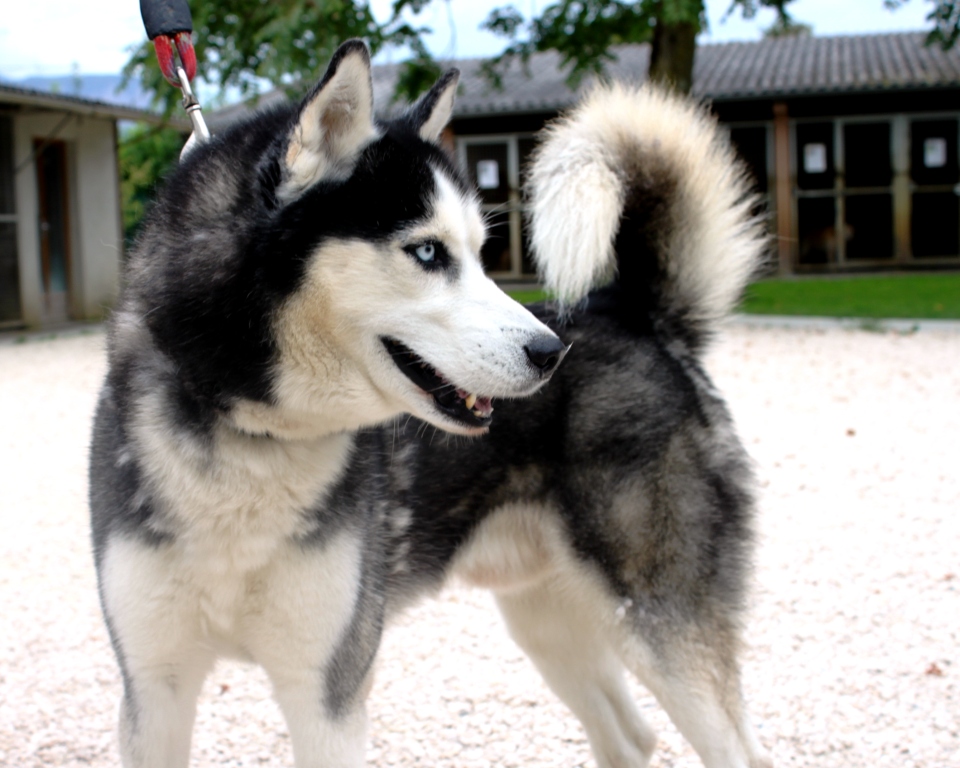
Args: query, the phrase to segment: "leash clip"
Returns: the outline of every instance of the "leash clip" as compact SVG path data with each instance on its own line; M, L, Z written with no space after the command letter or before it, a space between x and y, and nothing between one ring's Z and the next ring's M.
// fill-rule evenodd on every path
M202 115L201 106L192 90L189 78L183 67L177 67L176 71L183 96L182 104L191 122L193 130L180 155L181 159L199 143L209 141L210 133Z

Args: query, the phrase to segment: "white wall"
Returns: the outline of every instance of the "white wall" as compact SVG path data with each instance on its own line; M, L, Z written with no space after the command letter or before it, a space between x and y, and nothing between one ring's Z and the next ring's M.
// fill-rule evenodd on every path
M117 158L113 120L74 115L52 135L66 115L58 112L37 112L32 114L14 115L14 164L18 169L34 151L34 140L48 138L63 141L67 146L67 172L70 226L71 264L70 319L100 319L116 299L122 250L122 234L120 220ZM15 180L17 209L21 299L24 321L31 326L42 325L44 320L38 223L39 216L36 165L31 162L18 173Z

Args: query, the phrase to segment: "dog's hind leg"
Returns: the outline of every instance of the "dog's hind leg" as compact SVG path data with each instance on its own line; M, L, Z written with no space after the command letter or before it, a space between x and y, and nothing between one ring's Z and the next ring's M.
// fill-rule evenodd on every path
M599 614L599 604L585 591L564 585L558 589L555 580L549 577L532 586L497 594L497 601L513 638L533 661L549 686L580 720L584 727L599 768L642 768L648 764L656 743L655 733L643 719L633 702L625 683L622 664L605 629L610 625Z
M623 655L625 663L654 695L680 731L697 752L706 768L768 768L772 765L758 741L747 716L740 688L736 651L738 644L735 631L718 628L687 628L657 634L658 639L642 640L635 635L626 642Z

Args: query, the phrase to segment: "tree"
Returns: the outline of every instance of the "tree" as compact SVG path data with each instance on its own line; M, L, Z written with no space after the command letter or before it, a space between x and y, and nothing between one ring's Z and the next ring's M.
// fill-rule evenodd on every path
M392 17L382 24L373 17L368 0L191 0L191 7L196 35L199 74L222 93L234 89L244 96L254 95L265 84L299 94L319 75L338 43L350 37L364 37L375 53L386 46L408 46L414 55L401 69L398 95L412 97L433 81L439 70L422 41L426 28L417 28L404 21L406 11L419 12L433 0L394 0ZM572 84L587 73L600 73L611 59L610 47L622 43L651 42L650 77L686 92L690 87L696 37L705 27L704 0L557 0L529 20L513 4L495 9L483 25L506 38L506 50L484 67L495 86L503 67L516 58L525 61L534 53L554 49L569 68ZM146 42L137 49L123 71L129 77L136 77L172 111L177 104L177 91L165 86L153 59L152 47ZM960 0L938 0L928 18L932 25L929 42L951 47L960 35ZM731 0L728 14L738 12L751 19L761 8L771 8L778 14L773 33L797 29L787 9L792 0ZM909 0L876 0L893 10Z
M119 146L119 160L121 201L125 241L128 246L133 242L146 209L155 197L156 188L160 181L175 165L184 144L184 136L173 128L160 128L138 125L123 132Z
M684 92L690 91L696 37L706 27L704 0L638 0L634 3L617 0L561 0L556 4L548 6L538 18L526 22L515 7L500 8L491 13L483 26L511 40L504 52L486 65L485 70L494 83L502 66L517 57L525 61L535 52L549 50L559 51L564 65L570 65L570 83L574 86L585 73L602 73L605 64L613 58L609 48L617 44L651 42L651 53L649 77ZM789 23L786 6L791 0L732 0L728 15L738 10L751 19L761 7L775 8L782 23Z
M765 38L797 37L810 36L814 33L811 25L789 19L784 20L779 19L763 31Z

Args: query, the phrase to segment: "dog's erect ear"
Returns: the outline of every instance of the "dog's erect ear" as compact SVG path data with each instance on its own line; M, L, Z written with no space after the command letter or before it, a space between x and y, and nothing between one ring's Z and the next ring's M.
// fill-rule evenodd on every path
M444 128L451 118L460 74L459 69L450 69L440 77L436 84L411 108L410 117L420 137L426 141L437 142Z
M284 171L283 194L296 194L322 179L336 174L349 172L358 153L374 136L373 103L369 53L363 41L351 40L341 45L334 55L325 75L301 103L296 125L290 135L283 159Z

